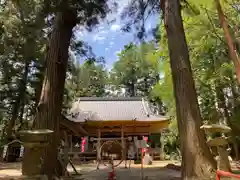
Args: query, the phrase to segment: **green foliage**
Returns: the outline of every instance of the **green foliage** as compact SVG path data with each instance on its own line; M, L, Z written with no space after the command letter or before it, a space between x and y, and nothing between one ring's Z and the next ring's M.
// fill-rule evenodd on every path
M222 29L220 26L218 16L213 2L202 0L197 2L189 0L188 3L184 5L182 13L186 36L188 43L192 68L193 70L201 113L205 123L215 123L227 121L227 123L232 125L233 131L235 136L238 136L239 128L239 93L239 87L236 80L233 64L229 56L224 34ZM173 144L177 144L177 126L175 118L175 105L173 93L171 73L169 63L167 40L164 32L164 28L160 23L158 33L162 36L156 36L159 43L159 50L148 55L152 58L159 59L161 79L158 85L156 84L151 93L155 96L159 96L168 110L168 114L174 118L170 125L168 134L165 139L165 143L170 150L166 151L174 151L174 147L172 150L171 148ZM236 34L240 31L236 29L240 15L232 5L233 2L223 2L224 11L227 16L228 23L233 36L237 37Z
M46 65L45 60L48 49L48 45L51 34L52 26L52 22L57 12L61 11L66 7L70 6L72 12L79 12L76 23L84 28L88 30L92 30L93 26L97 24L102 17L103 19L110 10L105 1L90 1L86 2L74 1L61 1L35 0L18 1L13 0L9 1L1 1L0 8L1 8L0 17L0 45L1 49L0 54L1 59L0 68L0 123L11 122L22 129L28 121L34 119L34 117L40 96ZM83 42L77 41L76 40L75 36L71 43L71 48L79 59L84 56L85 59L89 57L95 59L90 47ZM106 76L99 64L96 69L93 65L85 66L93 71L91 77L94 75L102 75L98 78L102 79ZM93 92L89 94L99 94L103 93L101 89L99 92L90 88ZM101 80L97 80L98 87L102 88ZM82 74L86 75L83 79L89 78L87 76L83 71Z
M37 14L42 13L43 5L40 1L33 2L29 1L25 1L20 3L16 3L12 1L7 1L0 15L1 31L1 39L0 43L1 49L1 60L0 69L1 73L0 86L0 94L1 108L3 116L3 121L7 121L13 114L13 109L16 109L16 102L22 103L22 108L26 113L26 117L27 119L33 108L32 98L34 97L34 88L28 87L24 90L27 83L33 83L37 75L37 71L30 74L31 70L39 69L43 61L46 39L44 36L44 32L39 30L39 27L43 28L45 26L40 23L44 20L44 16L37 19ZM21 120L22 114L17 112L18 115ZM24 74L27 74L26 79ZM24 91L24 94L20 93ZM34 40L34 46L33 43L33 38Z
M199 7L200 15L192 17L186 16L185 26L188 43L190 47L190 55L192 62L193 69L195 77L197 90L199 95L199 101L202 112L202 115L205 120L212 122L217 122L220 120L225 118L220 112L224 107L221 107L218 92L219 87L225 91L232 86L236 86L236 83L232 84L235 80L234 74L235 74L233 66L231 59L229 59L228 50L225 42L225 38L222 30L219 26L218 16L213 7L206 4ZM232 109L231 105L225 108L229 108ZM228 7L228 10L233 10L232 8ZM232 15L228 17L235 19Z
M11 119L16 119L16 125L27 128L26 122L32 119L36 109L41 91L41 85L43 80L45 67L45 56L48 49L48 42L52 26L52 21L56 12L61 11L65 2L69 3L73 11L81 12L77 21L78 25L89 30L110 11L105 1L62 1L27 0L23 1L2 1L0 5L0 105L0 125L5 124ZM72 101L81 96L109 96L114 94L105 89L118 90L125 88L127 92L125 96L144 96L149 98L157 107L160 112L166 113L173 118L165 139L167 154L176 153L179 144L172 79L169 61L168 46L164 27L160 22L155 32L155 40L151 42L143 42L138 45L131 43L125 46L123 50L118 54L118 58L110 72L105 69L104 63L98 61L87 44L77 40L76 36L72 38L70 49L78 60L69 59L69 65L65 87L64 102L65 111ZM221 121L226 121L234 127L234 136L239 136L240 124L239 119L240 91L236 79L232 61L229 56L223 31L220 26L218 16L213 1L205 0L198 1L189 0L182 2L182 12L186 36L189 47L190 56L202 118L208 123L215 123ZM130 30L130 24L135 23L138 38L142 40L147 33L144 28L144 18L150 14L159 12L159 1L153 0L146 0L142 1L132 1L131 5L124 10L124 17L129 16L132 22L128 22L125 27L126 32ZM240 53L240 36L239 23L240 15L239 8L234 0L221 2L228 21L230 30L237 49ZM84 63L79 65L79 59L84 59ZM47 23L44 17L49 17Z
M132 44L126 45L123 51L118 54L119 60L115 62L112 69L110 73L111 82L115 87L117 89L122 88L126 88L127 92L127 95L132 96L148 96L150 92L153 85L157 82L159 77L158 68L158 61L154 59L149 58L146 54L155 49L154 45L151 41L150 43L143 43L139 46Z
M64 101L65 108L69 108L71 104L75 100L80 97L100 97L108 94L107 93L105 89L106 89L106 85L108 81L108 75L106 70L103 64L91 61L87 61L80 65L78 60L75 64L74 63L71 72L68 77L67 77L65 85L65 103Z

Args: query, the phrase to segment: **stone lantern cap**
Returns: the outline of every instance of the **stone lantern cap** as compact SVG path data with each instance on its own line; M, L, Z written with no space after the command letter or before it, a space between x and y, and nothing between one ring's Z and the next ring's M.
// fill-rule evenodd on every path
M214 147L227 145L228 143L227 138L223 137L217 137L215 138L207 141L207 143L208 145Z
M50 135L54 132L48 129L40 129L38 130L25 130L19 131L20 139L23 142L45 142Z
M205 131L213 133L216 132L222 133L226 133L231 131L231 128L225 125L219 124L212 124L210 125L203 125L199 128L206 130Z

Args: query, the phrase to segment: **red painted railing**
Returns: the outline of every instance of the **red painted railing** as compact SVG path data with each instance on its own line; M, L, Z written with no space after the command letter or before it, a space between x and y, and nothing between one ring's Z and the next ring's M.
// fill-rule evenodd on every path
M240 175L234 174L230 172L223 171L219 170L217 170L216 175L216 180L220 180L221 177L231 177L235 178L240 179Z

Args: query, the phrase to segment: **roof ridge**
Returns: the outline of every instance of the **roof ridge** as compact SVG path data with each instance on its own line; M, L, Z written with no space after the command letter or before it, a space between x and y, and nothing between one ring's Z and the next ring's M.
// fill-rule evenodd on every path
M73 117L73 121L79 122L83 122L88 119L92 121L108 121L117 120L115 121L122 120L131 120L136 118L136 120L143 121L149 121L164 120L165 118L166 117L158 116L153 116L148 103L148 99L144 97L120 97L116 98L108 97L81 97L78 101L74 103L77 108L76 109L76 113L80 113L74 118ZM71 112L75 113L75 110Z
M80 101L141 101L142 99L142 97L81 97L77 100Z

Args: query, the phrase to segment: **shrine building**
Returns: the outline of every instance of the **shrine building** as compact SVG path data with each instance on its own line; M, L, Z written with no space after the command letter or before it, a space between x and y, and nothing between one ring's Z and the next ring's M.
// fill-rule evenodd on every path
M144 137L148 137L152 134L160 134L162 130L167 129L169 122L169 117L160 115L154 114L150 107L149 103L144 98L138 97L80 97L78 101L74 102L68 116L61 121L61 132L64 132L71 144L70 147L70 151L90 153L95 151L97 159L100 155L99 153L102 142L109 140L118 140L127 153L128 142L141 139ZM84 147L81 147L81 142L84 138ZM75 146L77 142L79 146Z

